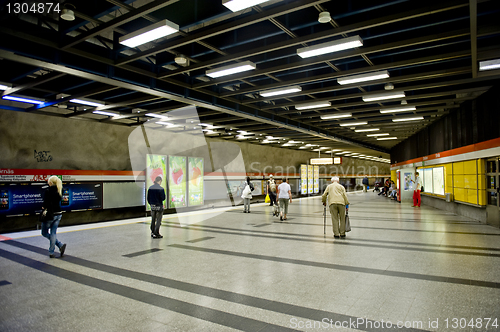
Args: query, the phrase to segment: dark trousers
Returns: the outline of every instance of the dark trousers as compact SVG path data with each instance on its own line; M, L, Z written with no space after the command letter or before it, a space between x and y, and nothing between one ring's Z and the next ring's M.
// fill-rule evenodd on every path
M163 209L159 210L153 210L152 208L151 213L151 219L152 217L151 226L151 232L154 234L159 234L159 230L161 225L163 214Z
M276 205L277 205L276 197L276 193L275 193L271 191L269 191L269 194L268 192L271 201L270 205L272 206L273 204Z

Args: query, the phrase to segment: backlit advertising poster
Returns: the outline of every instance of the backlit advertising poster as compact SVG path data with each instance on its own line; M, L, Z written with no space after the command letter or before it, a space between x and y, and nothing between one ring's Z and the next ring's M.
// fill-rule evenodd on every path
M149 154L145 157L147 158L146 163L147 168L146 169L146 180L145 178L146 183L145 187L146 191L146 210L150 212L150 206L147 200L147 190L153 185L155 180L157 176L161 176L162 180L161 186L165 189L165 193L167 194L167 189L166 191L167 185L166 177L167 171L167 156L163 155L155 155ZM164 203L164 208L166 208L166 200Z
M307 175L308 173L308 193L311 194L313 193L313 173L314 175L313 166L311 165L307 165L308 170Z
M188 191L189 195L188 206L204 205L204 159L200 157L188 157L189 180Z
M169 169L168 167L169 175L169 186L170 190L169 201L169 208L186 207L187 205L187 178L186 165L187 157L175 156L169 156Z
M48 189L48 185L44 183L26 183L28 184L0 185L0 214L5 215L19 215L39 213L42 209L44 192ZM102 209L102 183L91 182L93 183L75 183L63 184L62 197L60 205L62 211L70 211L96 209Z
M319 166L314 166L314 171L313 169L314 177L314 185L313 192L315 193L319 193Z
M308 172L307 165L301 165L301 172L300 184L301 188L300 192L302 195L306 195L307 193L307 174Z
M407 191L412 190L413 188L413 174L411 173L404 173L404 190Z

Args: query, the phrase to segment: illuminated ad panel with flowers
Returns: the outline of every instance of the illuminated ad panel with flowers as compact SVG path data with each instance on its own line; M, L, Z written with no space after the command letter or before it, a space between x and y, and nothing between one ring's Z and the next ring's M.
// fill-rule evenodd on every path
M165 189L165 193L167 193L167 183L166 178L167 170L166 165L167 167L167 156L161 155L156 155L148 154L146 158L146 184L145 186L146 190L146 194L149 187L153 185L155 180L157 176L161 176L162 180L161 186ZM146 210L149 211L151 210L149 203L148 203L146 199ZM164 208L166 208L166 202L164 202Z
M189 206L204 205L204 158L198 157L189 157L188 160L189 180L188 191L189 196L188 203Z
M186 207L187 205L187 178L186 165L187 157L179 156L169 156L168 161L169 159L169 195L169 208Z

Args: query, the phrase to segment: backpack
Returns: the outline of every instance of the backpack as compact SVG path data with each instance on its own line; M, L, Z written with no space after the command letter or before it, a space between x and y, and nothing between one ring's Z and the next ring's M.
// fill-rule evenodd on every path
M251 191L255 191L253 190L255 189L252 183L250 182L249 184Z
M270 180L269 181L269 185L271 192L275 193L276 191L276 184L274 180L274 179Z

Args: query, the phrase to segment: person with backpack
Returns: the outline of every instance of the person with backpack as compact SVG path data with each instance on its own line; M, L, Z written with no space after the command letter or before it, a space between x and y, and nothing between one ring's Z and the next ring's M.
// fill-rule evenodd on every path
M277 203L276 198L277 198L276 194L277 190L277 186L273 176L271 173L270 178L267 182L267 194L268 194L271 201L269 206L274 206L273 212L273 216L278 216L279 214L279 206Z
M253 185L250 181L250 179L251 178L247 177L246 182L246 184L241 197L243 198L244 202L244 209L243 213L250 213L250 201L252 198L252 191L254 190L254 186Z

